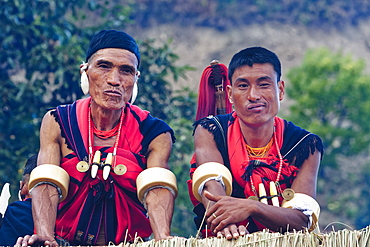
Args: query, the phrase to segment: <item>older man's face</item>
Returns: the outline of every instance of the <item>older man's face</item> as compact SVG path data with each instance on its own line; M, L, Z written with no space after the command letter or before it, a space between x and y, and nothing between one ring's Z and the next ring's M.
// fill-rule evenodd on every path
M119 109L125 106L125 103L129 101L132 95L132 90L138 73L137 69L138 61L135 55L131 52L127 50L116 48L105 48L97 51L89 60L89 64L87 72L90 87L89 92L94 102L104 109L115 110Z

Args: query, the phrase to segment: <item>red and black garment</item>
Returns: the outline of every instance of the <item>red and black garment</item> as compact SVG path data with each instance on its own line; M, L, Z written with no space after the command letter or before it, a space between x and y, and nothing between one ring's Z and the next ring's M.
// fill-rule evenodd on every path
M221 115L211 118L204 118L194 123L195 128L199 125L206 129L212 134L223 159L224 164L228 167L233 176L233 186L232 197L243 198L247 198L250 196L256 196L255 191L258 196L258 184L263 183L265 188L269 188L270 181L276 181L280 160L276 146L273 144L267 156L263 158L257 158L249 157L246 148L246 144L241 131L237 115L234 111L232 114ZM305 130L279 117L274 117L277 146L283 158L282 172L278 182L282 191L286 188L290 188L301 166L306 159L317 150L323 155L323 145L320 137ZM192 193L191 186L191 179L188 183L190 198L195 207L194 212L196 213L195 222L199 229L205 208L195 198ZM261 230L266 227L250 218L248 220L248 231L253 232ZM196 160L194 155L191 161L190 178L196 168ZM256 191L252 190L251 178ZM284 198L279 196L280 204Z
M99 229L104 226L106 244L110 241L117 245L125 240L130 241L136 236L146 238L150 236L152 232L149 221L146 215L146 211L137 197L136 179L140 172L146 168L146 154L149 145L154 138L163 133L170 132L174 143L175 139L172 129L163 121L153 117L146 111L142 110L138 107L127 103L124 112L124 118L117 150L117 164L123 164L128 169L124 175L116 175L112 169L107 180L102 179L102 170L100 169L95 179L91 178L90 171L80 173L76 168L76 164L82 160L88 160L88 116L91 97L77 101L72 104L57 107L53 114L61 128L62 135L66 140L66 144L73 152L62 158L61 165L70 175L70 182L68 196L63 202L59 204L55 230L56 234L74 245L94 245L98 237ZM101 161L105 161L107 154L113 152L113 147L99 147L95 146L92 151L100 150L102 154Z

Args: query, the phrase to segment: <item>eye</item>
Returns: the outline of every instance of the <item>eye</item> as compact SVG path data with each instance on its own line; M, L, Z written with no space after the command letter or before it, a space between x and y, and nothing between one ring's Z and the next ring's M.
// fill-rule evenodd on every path
M248 87L248 84L246 83L241 83L237 85L237 87L243 89Z
M258 85L262 88L266 88L270 87L271 83L269 82L262 82Z
M106 63L100 63L99 62L98 67L104 69L110 68L110 65Z
M120 70L123 75L134 75L135 73L135 69L129 66L122 66Z
M131 69L125 68L126 69L123 69L120 71L124 74L133 74L133 71Z

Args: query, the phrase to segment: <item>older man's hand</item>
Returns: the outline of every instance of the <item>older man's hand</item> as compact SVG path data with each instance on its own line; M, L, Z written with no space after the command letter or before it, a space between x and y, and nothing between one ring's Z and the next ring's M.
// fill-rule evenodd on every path
M19 246L24 247L31 246L35 244L39 244L45 246L51 246L49 247L59 246L55 238L51 237L42 237L36 234L31 235L33 236L28 235L21 237L18 238L16 243L15 246Z

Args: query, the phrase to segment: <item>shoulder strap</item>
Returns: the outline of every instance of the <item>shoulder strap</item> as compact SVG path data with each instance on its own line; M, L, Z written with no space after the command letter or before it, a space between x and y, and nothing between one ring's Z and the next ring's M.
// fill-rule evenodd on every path
M230 168L230 164L228 154L227 143L227 139L228 123L231 116L231 114L226 114L228 115L219 115L212 118L212 119L217 127L220 131L220 134L222 138L222 141L217 143L217 146L223 158L224 162L225 165L229 168Z
M230 162L229 160L227 140L228 127L230 123L231 123L235 120L233 119L232 114L229 114L225 115L219 115L213 118L214 121L221 132L222 133L223 141L222 143L217 143L218 148L223 158L224 164L231 172ZM245 198L244 193L244 188L241 187L236 181L237 180L233 180L233 189L232 196L234 197L241 198Z
M58 118L57 120L59 123L63 137L65 137L67 144L76 154L78 156L79 160L83 160L88 158L88 154L85 148L81 133L78 124L76 112L76 102L72 103L74 104L68 105L58 106L56 109Z

